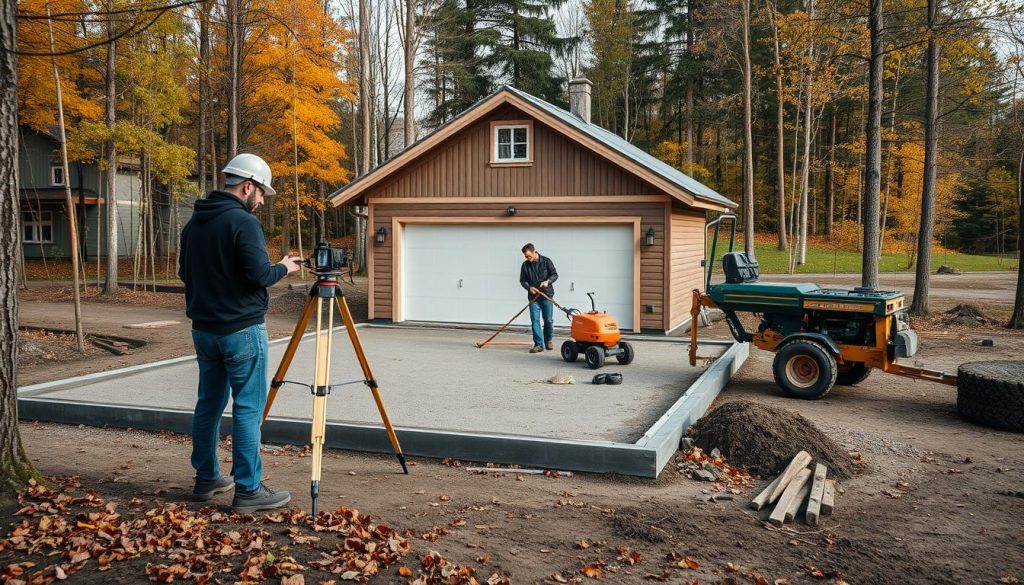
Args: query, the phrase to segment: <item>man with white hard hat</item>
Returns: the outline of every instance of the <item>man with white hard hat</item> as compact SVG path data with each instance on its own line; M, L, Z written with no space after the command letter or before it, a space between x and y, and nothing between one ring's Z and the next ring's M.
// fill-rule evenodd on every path
M234 489L233 509L244 514L286 506L290 499L289 492L272 490L263 483L260 453L260 423L266 400L268 372L268 335L264 320L269 304L268 287L299 270L299 257L286 256L277 264L270 263L262 226L253 213L264 201L264 197L274 195L271 168L262 158L252 154L237 154L223 169L225 189L212 191L194 204L194 214L181 233L179 276L186 286L186 312L193 325L192 333L199 369L198 397L193 417L191 462L196 472L192 500L205 502L215 495ZM220 421L230 396L232 400L232 448L233 476L221 477L217 455Z

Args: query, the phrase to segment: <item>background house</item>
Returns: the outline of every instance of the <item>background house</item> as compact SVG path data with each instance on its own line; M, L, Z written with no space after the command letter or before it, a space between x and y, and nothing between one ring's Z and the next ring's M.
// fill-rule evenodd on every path
M25 258L68 258L70 251L70 240L65 201L65 182L69 181L79 220L80 244L87 258L106 257L107 227L106 176L97 163L69 162L69 177L63 177L58 137L49 133L41 133L23 127L19 144L19 158L21 213L21 235ZM122 257L133 256L138 242L139 212L141 177L137 161L120 161L115 179L118 208L118 254ZM166 249L173 251L177 246L177 233L191 215L192 201L177 203L176 233L167 241L167 231L171 224L171 209L166 203L160 206L158 217L160 240L170 245Z
M502 324L527 302L526 293L518 284L522 245L529 242L554 261L559 273L556 300L567 306L590 310L586 292L596 292L598 308L616 316L623 330L671 331L688 321L692 289L701 286L706 212L734 209L733 201L590 122L590 81L578 80L570 83L571 113L510 86L497 91L389 160L332 195L334 205L368 205L369 223L369 316L376 320ZM525 313L517 323L529 323Z

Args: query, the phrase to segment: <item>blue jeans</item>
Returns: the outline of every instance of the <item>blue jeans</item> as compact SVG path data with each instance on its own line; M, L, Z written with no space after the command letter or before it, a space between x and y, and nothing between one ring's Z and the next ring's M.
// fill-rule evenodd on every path
M261 439L260 430L267 394L268 333L265 324L257 324L230 334L216 334L193 330L192 334L199 368L198 396L193 417L192 434L193 447L191 461L198 480L214 480L220 477L217 451L221 419L230 396L233 400L232 413L232 455L234 480L238 491L250 492L258 488L262 477L260 450Z
M553 306L551 302L543 298L538 298L537 300L530 303L530 314L533 339L534 345L544 347L546 343L550 343L553 338ZM543 335L541 327L541 318L543 314Z

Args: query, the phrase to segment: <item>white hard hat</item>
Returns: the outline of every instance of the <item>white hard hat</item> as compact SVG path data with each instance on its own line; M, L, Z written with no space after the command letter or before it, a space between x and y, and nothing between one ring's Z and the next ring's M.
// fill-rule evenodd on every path
M245 180L251 180L261 186L267 196L273 196L277 192L271 187L272 175L269 165L259 156L247 153L242 153L231 159L221 172L226 176L225 181L227 185L233 185ZM236 178L233 182L232 177Z

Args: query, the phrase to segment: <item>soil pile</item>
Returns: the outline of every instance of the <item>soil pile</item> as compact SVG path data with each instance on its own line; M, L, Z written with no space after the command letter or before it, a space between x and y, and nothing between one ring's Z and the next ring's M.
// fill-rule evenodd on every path
M795 412L747 401L733 401L722 405L699 420L691 429L695 444L706 451L718 448L732 464L767 478L779 474L799 451L805 450L813 457L815 463L822 463L827 466L831 477L845 479L852 476L854 465L849 454L808 420Z
M943 320L943 324L948 325L975 326L988 324L994 321L982 312L976 305L966 304L959 304L953 308L945 312L946 317Z

